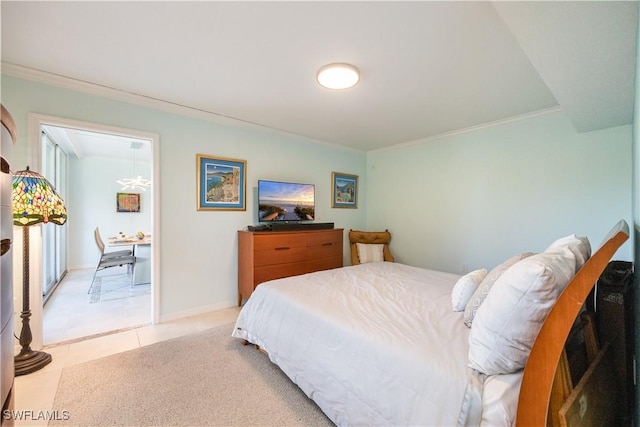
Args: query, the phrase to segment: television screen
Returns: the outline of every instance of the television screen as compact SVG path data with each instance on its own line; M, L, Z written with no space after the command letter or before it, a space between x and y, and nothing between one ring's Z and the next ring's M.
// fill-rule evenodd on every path
M260 222L283 221L311 221L315 219L315 186L312 184L307 184L259 180L258 183L258 218Z

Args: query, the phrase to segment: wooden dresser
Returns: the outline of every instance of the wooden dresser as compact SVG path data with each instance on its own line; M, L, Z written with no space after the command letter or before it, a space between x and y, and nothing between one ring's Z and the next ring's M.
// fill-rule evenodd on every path
M343 266L343 229L334 229L278 232L272 231L238 231L238 306L242 305L243 298L248 298L259 284L269 280L303 274L311 272L336 268Z
M13 235L12 202L11 194L12 188L12 180L9 168L16 135L16 128L13 120L4 107L0 105L1 113L0 159L0 215L1 223L0 234L1 246L0 269L0 397L3 411L0 415L0 423L4 426L12 425L13 421L2 416L5 410L13 410L14 394L13 390L14 378L14 340L13 317L13 285L12 281L13 269L12 251Z

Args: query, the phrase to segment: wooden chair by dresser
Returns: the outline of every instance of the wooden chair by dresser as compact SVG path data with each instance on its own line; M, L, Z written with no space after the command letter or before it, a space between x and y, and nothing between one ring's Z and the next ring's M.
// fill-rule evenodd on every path
M391 239L391 234L388 230L382 231L370 231L350 230L349 235L351 254L351 261L353 266L361 263L358 253L357 245L358 243L367 244L383 244L383 260L389 262L396 262L389 248L389 243Z

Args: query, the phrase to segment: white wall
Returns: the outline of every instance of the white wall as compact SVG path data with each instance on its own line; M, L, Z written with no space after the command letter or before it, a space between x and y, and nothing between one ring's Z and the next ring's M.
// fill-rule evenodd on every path
M30 153L27 131L27 116L28 112L159 134L159 165L160 183L154 183L160 203L160 236L154 236L155 249L160 250L159 272L161 287L159 291L161 319L185 316L237 304L237 231L257 222L255 187L259 178L312 183L316 185L316 222L334 222L337 228L365 228L366 184L365 179L366 155L361 152L320 143L304 138L234 123L217 118L205 119L194 118L40 83L3 75L1 85L2 103L14 117L19 133L14 157L16 166L24 164ZM197 153L247 160L247 211L196 211L196 157ZM362 177L359 209L331 209L331 175L333 171L358 175ZM348 247L345 236L344 259L348 263Z
M237 275L237 230L257 222L255 188L258 178L316 183L317 222L335 222L337 228L390 229L393 234L392 247L400 262L454 272L494 265L519 250L543 250L553 238L575 232L587 235L596 247L612 225L621 218L631 222L631 125L578 135L563 113L559 112L397 148L364 153L314 142L304 138L184 116L11 77L2 76L2 101L15 119L19 134L14 163L19 166L28 156L26 133L27 112L32 112L160 134L160 191L160 309L162 318L177 317L235 304ZM217 212L196 211L196 153L247 160L247 211ZM331 171L360 175L359 209L331 209ZM631 260L631 243L625 244L616 257ZM348 263L348 246L345 240L345 263Z
M135 190L121 190L122 185L116 183L116 179L133 177L132 161L94 157L79 159L74 157L69 160L69 190L66 202L68 210L68 256L67 260L69 269L94 268L99 258L99 252L94 239L94 229L99 226L101 235L106 244L107 237L116 235L120 231L130 235L140 230L146 234L151 234L151 204L149 191ZM117 192L139 193L141 200L141 208L139 213L116 213L116 196ZM150 164L138 160L137 171L142 177L150 177Z
M563 112L558 111L539 116L488 127L407 146L367 153L367 223L371 229L389 228L392 232L392 248L397 258L404 263L458 273L482 267L490 268L518 251L541 251L556 238L573 233L587 236L594 247L598 247L607 232L620 218L632 223L631 187L632 183L631 125L587 133L577 134ZM628 241L615 256L630 261L633 245Z

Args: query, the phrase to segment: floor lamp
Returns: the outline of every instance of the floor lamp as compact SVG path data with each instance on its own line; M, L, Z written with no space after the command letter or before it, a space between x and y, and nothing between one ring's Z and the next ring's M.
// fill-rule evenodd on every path
M14 173L13 178L12 200L13 204L13 224L23 227L23 296L21 317L22 325L19 342L22 347L20 353L14 357L16 376L28 374L38 370L50 363L52 359L50 354L40 351L35 351L30 348L32 337L29 321L31 316L29 300L30 283L29 276L29 228L37 224L50 222L62 226L66 221L67 217L65 204L53 187L44 177L37 173L28 169Z

